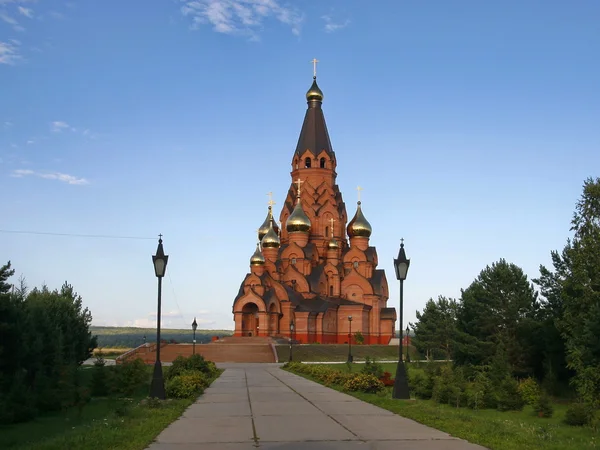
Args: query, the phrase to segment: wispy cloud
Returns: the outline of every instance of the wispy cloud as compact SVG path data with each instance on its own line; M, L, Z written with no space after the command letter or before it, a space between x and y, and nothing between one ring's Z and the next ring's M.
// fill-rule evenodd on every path
M180 0L185 4L180 8L183 15L192 19L192 28L198 28L203 25L212 25L214 31L221 33L247 36L258 40L257 30L262 28L264 19L274 19L290 27L293 35L299 35L304 16L300 11L293 7L280 4L280 0Z
M64 130L69 128L69 126L66 122L60 121L55 121L51 122L51 131L57 133L64 131Z
M57 20L61 20L65 18L65 15L62 13L55 11L50 11L49 14L50 17Z
M20 25L18 21L11 16L6 13L2 11L0 11L0 20L1 20L8 24L12 26L13 30L21 32L25 30L25 28Z
M23 59L19 52L19 46L18 41L14 40L10 40L9 42L0 41L0 64L15 65L19 60Z
M346 27L350 24L350 20L348 19L342 22L334 22L334 20L329 15L325 15L321 17L325 22L325 25L324 30L329 33L331 33L337 31Z
M33 11L31 8L21 7L23 6L18 6L18 12L22 15L28 18L33 18Z
M13 123L9 121L5 121L3 125L5 127L3 128L9 129L7 128L11 128L15 125Z
M39 172L27 169L18 169L13 171L11 175L15 177L19 178L27 176L33 176L45 179L61 181L71 185L84 185L89 184L89 181L84 178L80 178L75 176L61 173L57 172Z

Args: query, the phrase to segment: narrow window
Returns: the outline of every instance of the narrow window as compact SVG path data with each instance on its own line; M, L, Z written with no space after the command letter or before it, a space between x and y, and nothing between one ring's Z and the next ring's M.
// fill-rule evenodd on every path
M326 166L326 160L323 156L320 160L320 168L325 168Z
M332 298L333 294L333 291L334 287L332 286L330 286L329 293L329 294Z
M296 258L292 258L291 262L293 266L294 265L296 264Z
M310 168L311 166L311 161L310 157L306 157L308 158L305 158L305 168Z
M353 265L356 270L359 266L359 262L357 261L356 260L353 264Z
M325 237L328 237L329 235L329 228L330 227L326 226L325 231Z

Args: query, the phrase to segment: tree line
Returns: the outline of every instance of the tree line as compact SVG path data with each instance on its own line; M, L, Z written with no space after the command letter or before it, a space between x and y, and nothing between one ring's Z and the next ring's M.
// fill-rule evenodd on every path
M92 318L90 311L83 305L81 296L76 293L71 285L65 282L60 290L51 290L46 286L28 290L22 277L18 286L14 286L6 281L15 273L10 262L0 267L0 423L11 423L30 419L43 412L64 409L76 405L82 396L82 386L78 366L89 357L97 344L89 329Z
M485 267L470 285L461 291L460 298L454 299L443 296L428 301L422 312L417 311L417 322L411 325L414 335L412 342L418 350L428 357L452 360L457 367L486 367L502 358L508 366L512 375L518 378L534 377L550 390L569 384L573 387L579 399L594 410L600 409L600 178L589 178L584 182L582 195L576 204L570 227L572 234L561 251L551 251L552 268L540 265L538 277L530 280L520 267L503 259Z

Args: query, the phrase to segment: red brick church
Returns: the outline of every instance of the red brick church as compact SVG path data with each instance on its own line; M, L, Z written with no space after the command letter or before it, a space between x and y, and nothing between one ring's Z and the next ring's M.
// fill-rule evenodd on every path
M273 216L272 201L269 202L267 217L258 231L256 250L250 259L250 271L244 279L233 304L236 336L275 336L288 337L292 335L290 324L294 324L293 338L304 343L347 343L350 326L353 334L360 330L367 344L388 344L392 337L396 318L396 309L386 307L389 294L385 271L377 268L378 258L376 249L368 244L373 229L363 214L359 200L353 217L348 224L346 207L336 181L337 160L330 141L322 108L323 94L317 84L315 76L306 96L308 105L297 146L292 158L292 180L281 212L279 225Z

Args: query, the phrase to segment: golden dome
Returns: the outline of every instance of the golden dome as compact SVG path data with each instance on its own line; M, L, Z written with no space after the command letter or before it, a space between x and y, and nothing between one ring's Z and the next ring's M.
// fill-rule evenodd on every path
M280 240L278 236L273 227L273 222L270 222L269 229L262 239L261 244L263 248L280 248Z
M328 241L327 248L330 249L335 250L340 248L340 245L338 241L333 237L332 238L329 242Z
M276 234L279 234L279 228L273 217L272 211L272 207L270 205L268 208L268 214L260 228L258 230L258 238L261 242L263 238L267 233L271 225L271 223Z
M372 228L370 224L366 219L363 214L361 208L361 203L359 200L357 203L357 210L354 217L350 222L347 227L347 232L350 237L369 237L372 233Z
M298 197L296 205L290 216L288 218L286 224L286 230L289 232L310 232L311 224L310 220L304 212L302 208L300 199Z
M261 265L265 264L265 259L260 250L259 245L257 242L256 249L250 260L250 264L253 265Z
M307 92L306 95L307 101L314 100L323 101L324 96L323 93L318 86L316 81L316 77L317 76L313 77L313 82L310 88Z

